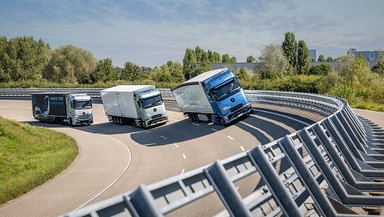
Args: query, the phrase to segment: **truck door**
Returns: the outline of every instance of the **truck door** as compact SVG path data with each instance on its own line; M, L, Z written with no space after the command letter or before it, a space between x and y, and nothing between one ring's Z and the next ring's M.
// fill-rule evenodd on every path
M121 116L125 117L123 116L125 116L124 111L122 108L124 98L123 100L123 97L118 93L116 93L117 103L118 103Z

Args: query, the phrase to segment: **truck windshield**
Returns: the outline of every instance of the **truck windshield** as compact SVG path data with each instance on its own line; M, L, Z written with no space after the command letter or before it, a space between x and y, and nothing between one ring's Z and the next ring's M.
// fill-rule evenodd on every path
M241 87L237 79L233 79L233 80L223 85L216 88L211 89L211 92L213 97L216 101L220 101L234 94L240 90L241 88Z
M76 101L75 99L74 104L75 109L91 109L92 107L92 101Z
M161 105L163 101L161 95L157 95L152 97L141 99L142 103L142 107L146 109L146 108L155 107L153 106Z

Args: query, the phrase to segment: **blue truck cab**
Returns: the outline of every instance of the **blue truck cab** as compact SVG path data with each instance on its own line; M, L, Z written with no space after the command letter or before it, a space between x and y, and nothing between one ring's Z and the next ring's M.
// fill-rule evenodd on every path
M251 106L235 74L230 70L226 68L207 71L181 84L172 90L180 110L193 121L212 121L216 124L226 125L241 117L246 116L252 111Z
M219 73L203 82L206 91L211 105L215 113L216 114L211 115L211 118L214 123L219 123L225 125L243 116L248 115L251 111L251 106L236 76L232 71L228 70L224 70Z

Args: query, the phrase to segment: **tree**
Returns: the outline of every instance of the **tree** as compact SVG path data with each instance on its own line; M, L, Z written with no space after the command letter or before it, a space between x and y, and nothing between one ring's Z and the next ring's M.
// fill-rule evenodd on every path
M327 57L326 61L329 62L331 62L335 60L331 57Z
M197 62L201 62L203 58L204 50L198 46L197 45L194 51L195 51L196 60Z
M0 37L0 82L16 81L29 80L40 80L42 77L43 71L47 64L51 54L51 51L49 45L45 43L40 39L36 41L33 37L22 36L24 37L18 37L8 40L4 37Z
M95 73L91 76L93 83L96 82L104 82L108 81L117 80L118 78L117 70L116 69L113 65L112 60L111 58L107 58L105 59L99 60L96 65Z
M5 62L7 58L6 52L7 46L7 38L2 36L0 38L0 82L9 82L11 79L11 77L9 73L7 73L6 66Z
M185 54L183 60L183 71L185 79L187 79L187 80L191 78L191 73L195 70L197 62L196 57L194 50L187 48L185 52Z
M230 58L229 54L223 54L222 57L222 63L230 63L231 62L231 58Z
M221 55L217 52L213 52L211 62L213 63L217 63L221 62Z
M309 66L309 54L308 49L305 42L302 40L300 40L298 44L298 55L297 70L298 74L305 74L308 72Z
M181 63L180 62L176 62L168 61L166 65L168 66L170 73L170 74L172 77L172 82L180 83L184 81L185 80L183 72L183 67Z
M262 71L268 71L273 73L282 74L287 74L291 71L288 70L289 66L289 64L285 56L284 55L281 47L275 44L270 44L265 47L261 52L261 56L259 57L259 61L263 63L263 67Z
M246 62L250 63L251 62L255 62L256 60L257 59L253 56L251 55L247 57Z
M252 72L249 72L247 69L241 68L240 69L236 71L236 74L240 80L246 81L251 80L252 76Z
M364 58L363 56L346 56L340 58L340 62L338 66L338 70L340 71L340 75L344 80L346 84L353 86L358 86L363 83L364 84L370 83L366 80L369 78L370 70L368 63Z
M318 61L319 62L324 62L325 60L324 56L321 54L320 56L319 54Z
M286 32L285 34L285 38L282 44L282 48L284 55L287 59L289 64L293 67L295 67L296 59L296 48L297 44L295 38L295 36L293 32Z
M65 83L92 83L91 74L94 73L96 66L96 60L90 52L74 46L72 45L64 45L54 50L52 54L52 58L49 63L44 74L44 78L54 82Z
M381 61L377 61L379 62L374 66L372 68L372 72L379 73L377 74L384 75L384 62L382 59Z
M236 63L237 59L236 61L236 57L231 57L230 62L235 63Z
M310 75L321 75L325 76L331 73L332 71L333 73L333 70L331 66L327 64L320 64L322 65L312 66L310 67L308 73Z
M140 80L142 75L142 71L140 67L137 65L131 62L127 61L125 64L123 69L122 70L120 79L129 81L133 81Z

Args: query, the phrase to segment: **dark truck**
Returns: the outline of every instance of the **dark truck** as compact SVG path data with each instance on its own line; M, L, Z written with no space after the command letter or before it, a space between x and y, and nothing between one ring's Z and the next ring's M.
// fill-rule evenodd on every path
M91 97L86 94L70 93L36 93L32 95L32 107L33 117L38 120L46 122L66 123L70 125L89 125L93 123L92 106L92 101Z

